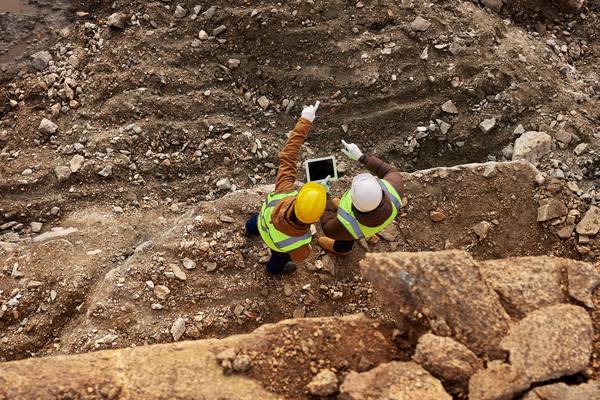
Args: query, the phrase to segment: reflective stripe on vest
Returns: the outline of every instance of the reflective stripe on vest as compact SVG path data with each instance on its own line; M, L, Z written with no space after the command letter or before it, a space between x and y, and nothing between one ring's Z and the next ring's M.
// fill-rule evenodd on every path
M386 228L393 220L402 206L401 198L394 189L390 186L393 190L393 194L388 185L390 184L379 179L377 179L384 193L388 195L393 206L393 211L389 218L381 225L377 227L372 227L362 226L354 215L352 211L351 192L347 192L343 197L337 213L338 218L355 239L362 239L373 236L377 233ZM364 230L369 231L369 236L365 234ZM344 205L348 207L348 210L344 209Z
M259 215L259 232L266 245L271 249L278 252L288 252L299 248L312 241L312 235L309 229L305 235L297 237L287 235L276 229L271 220L272 212L276 205L286 198L295 196L298 192L288 192L290 193L276 194L272 193L268 195L266 201L264 202Z

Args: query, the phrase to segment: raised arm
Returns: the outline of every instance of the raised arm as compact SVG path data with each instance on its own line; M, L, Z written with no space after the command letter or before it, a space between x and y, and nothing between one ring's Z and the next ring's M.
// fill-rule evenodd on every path
M315 105L307 107L302 111L302 116L298 121L290 134L285 146L279 154L279 167L275 184L275 193L286 193L294 190L297 176L297 164L300 157L300 150L303 143L308 135L317 110L319 105L318 100Z

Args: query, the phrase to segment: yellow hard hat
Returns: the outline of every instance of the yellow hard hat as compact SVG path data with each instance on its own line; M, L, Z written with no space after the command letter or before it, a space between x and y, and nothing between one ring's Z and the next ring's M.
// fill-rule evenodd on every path
M313 182L308 182L302 186L296 198L294 209L297 219L306 224L311 224L318 221L324 213L327 199L327 193L325 189L321 184Z

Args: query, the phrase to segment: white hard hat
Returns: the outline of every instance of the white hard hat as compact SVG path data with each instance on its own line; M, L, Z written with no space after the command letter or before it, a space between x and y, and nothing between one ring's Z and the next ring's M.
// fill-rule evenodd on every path
M383 192L377 178L367 172L356 176L353 180L351 188L352 200L353 205L361 212L370 212L377 208L381 202L383 197Z

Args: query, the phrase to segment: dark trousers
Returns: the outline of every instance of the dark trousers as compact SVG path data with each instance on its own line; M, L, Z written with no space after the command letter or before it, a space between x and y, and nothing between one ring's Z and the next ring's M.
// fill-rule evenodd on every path
M353 247L354 243L354 241L353 240L349 241L336 240L333 247L334 251L338 252L339 253L347 253L351 251Z
M266 269L268 273L273 274L278 274L282 272L284 264L285 265L292 260L288 253L283 253L271 250L271 257L266 265ZM245 227L247 235L259 235L258 224L258 214L253 214L246 223Z

